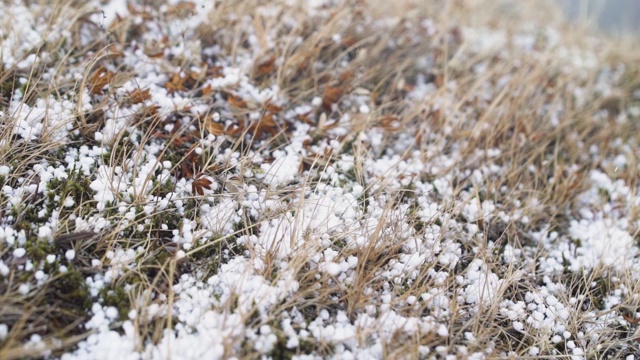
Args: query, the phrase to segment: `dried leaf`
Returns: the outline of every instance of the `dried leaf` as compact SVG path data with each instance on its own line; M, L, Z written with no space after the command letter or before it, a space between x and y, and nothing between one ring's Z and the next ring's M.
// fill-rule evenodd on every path
M241 98L232 94L228 94L228 101L231 106L242 109L246 109L247 107L247 103Z
M339 77L340 82L343 83L352 79L353 79L354 75L355 74L351 71L346 71L342 73L341 73Z
M151 99L150 90L148 89L145 90L137 89L135 90L129 94L131 98L132 103L134 104L138 104L150 99Z
M245 129L245 127L243 123L238 124L240 125L231 126L230 128L226 129L226 135L232 136L235 137L243 133Z
M269 100L264 106L267 111L273 113L278 113L282 111L283 110L282 107L271 103Z
M256 73L257 76L264 76L269 75L273 73L277 70L277 66L275 64L275 60L276 60L275 56L271 56L271 57L257 66Z
M278 131L278 125L274 118L273 114L267 112L261 117L259 121L251 125L249 130L254 132L256 137L260 139L264 139L267 135L274 136Z
M299 114L296 117L297 121L298 120L306 124L314 126L315 124L310 118L311 112L305 112L307 113ZM326 118L326 115L325 116Z
M104 87L109 84L113 77L114 73L107 70L103 65L96 70L92 74L89 79L89 82L91 87L90 92L93 94L101 94Z
M278 125L277 124L273 119L274 115L272 113L268 112L260 119L260 121L259 122L261 126L268 127L275 127Z
M383 116L382 116L378 119L379 125L382 128L389 131L395 131L399 130L399 124L397 123L399 119L397 116L393 115L385 115Z
M323 96L322 105L325 110L331 111L332 105L338 102L342 96L344 92L341 87L337 87L327 86L325 89Z
M640 318L634 318L631 316L625 313L622 314L622 315L624 319L628 322L632 324L640 324Z
M164 84L164 85L168 92L168 94L172 94L178 91L186 91L185 82L187 80L187 76L181 76L180 73L174 73L171 79L171 80Z
M208 84L203 88L202 93L203 96L207 96L214 93L214 91L210 84Z
M193 181L192 186L192 192L195 196L196 194L201 196L204 195L205 191L203 190L211 190L212 181L205 177L201 177L199 176Z
M221 123L214 122L210 116L208 116L205 120L204 125L207 131L212 134L216 136L224 135L225 131L225 125Z
M219 78L224 76L223 71L223 67L221 66L214 66L208 69L207 68L206 74L208 77L215 78Z

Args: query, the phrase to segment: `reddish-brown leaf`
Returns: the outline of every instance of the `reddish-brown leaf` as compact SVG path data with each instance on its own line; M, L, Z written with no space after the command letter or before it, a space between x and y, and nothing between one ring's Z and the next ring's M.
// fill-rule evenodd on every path
M246 109L247 107L247 103L241 98L232 94L228 94L228 101L231 106L241 109Z
M259 123L260 123L261 126L272 128L270 127L276 127L277 125L273 118L274 116L272 113L268 112L260 119Z
M214 91L212 87L208 84L203 88L202 93L203 96L207 96L214 93Z
M622 314L622 315L624 319L628 322L632 324L640 324L640 318L634 318L631 316L625 313Z
M221 66L214 66L208 69L207 68L206 74L208 77L215 78L219 78L224 76L223 71L223 67Z
M351 71L346 71L342 73L341 73L339 77L340 82L343 83L352 79L353 79L354 75L355 74Z
M278 125L274 118L274 114L266 112L261 118L258 122L254 123L250 126L249 130L254 132L256 137L260 139L264 139L267 135L274 136L278 131Z
M193 181L192 186L192 193L195 195L204 195L204 189L211 190L212 181L208 179L205 177L198 177Z
M264 76L269 75L273 73L277 70L277 66L275 64L275 60L276 60L275 56L271 56L270 58L265 61L262 62L257 66L256 73L257 76Z
M379 123L379 127L383 128L383 129L391 131L395 131L399 130L399 127L397 123L398 119L398 117L394 115L385 115L383 116L382 116L378 119Z
M282 107L274 104L269 101L264 105L265 107L265 108L268 112L275 113L281 112L283 110Z
M207 116L204 121L204 125L206 130L210 133L216 136L219 136L224 134L225 130L225 125L221 123L215 122L212 120L211 116Z
M333 104L337 103L343 95L343 88L336 86L337 87L327 86L325 89L323 96L322 105L325 110L330 111Z
M138 104L150 99L151 99L150 90L148 89L145 90L137 89L135 90L129 94L131 98L132 103L134 104Z
M115 73L107 70L104 66L100 66L98 69L93 72L89 79L89 84L91 88L90 91L93 94L101 94L103 87L110 83Z
M188 76L181 76L180 73L174 73L171 79L164 85L168 92L168 94L172 94L178 91L184 91L186 90L185 83L186 79L187 81Z
M297 120L298 120L312 126L316 124L310 119L311 112L306 112L308 113L299 114L296 116Z

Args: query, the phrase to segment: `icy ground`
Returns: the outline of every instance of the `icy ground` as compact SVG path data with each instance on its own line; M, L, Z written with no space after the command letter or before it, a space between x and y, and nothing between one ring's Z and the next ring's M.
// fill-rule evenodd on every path
M41 6L16 0L0 2L0 91L0 187L0 358L39 356L67 359L390 358L486 358L565 355L571 358L636 358L640 351L636 329L640 298L638 140L634 132L640 119L640 77L624 60L605 56L605 45L594 37L576 43L552 24L464 22L465 17L442 19L436 12L378 8L359 1L276 1L267 5L170 1L156 8L122 0Z

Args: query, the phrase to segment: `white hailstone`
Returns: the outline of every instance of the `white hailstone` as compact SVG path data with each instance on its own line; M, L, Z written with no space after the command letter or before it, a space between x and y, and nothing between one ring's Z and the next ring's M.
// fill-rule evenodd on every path
M26 250L23 248L18 248L13 251L13 256L17 258L21 258L26 254Z
M131 320L135 320L137 318L138 314L137 310L133 309L131 310L130 310L128 314L128 318Z
M116 319L118 316L118 311L115 307L111 306L106 308L105 313L106 317L112 320Z
M20 294L25 295L29 292L30 288L29 284L24 283L19 286L18 290Z
M76 254L75 255L75 251L72 249L65 251L65 255L66 259L70 261L74 259Z
M40 280L44 279L45 275L43 271L41 270L39 270L35 272L34 276L36 280Z
M8 326L5 324L0 324L0 341L1 341L5 340L8 335Z
M522 322L518 321L514 321L512 324L513 328L518 331L521 332L522 332L524 328L524 324Z

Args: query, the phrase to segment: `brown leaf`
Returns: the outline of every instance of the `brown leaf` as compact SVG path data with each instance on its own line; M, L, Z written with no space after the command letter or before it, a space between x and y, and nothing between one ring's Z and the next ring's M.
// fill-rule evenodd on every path
M269 75L273 73L277 70L277 66L275 64L275 60L276 60L275 56L271 56L270 58L263 62L258 65L256 71L256 76L264 76Z
M339 77L340 82L343 83L352 79L353 79L354 75L355 74L351 71L346 71L342 73L341 73Z
M383 128L383 129L391 131L395 131L399 130L399 126L398 126L397 122L399 118L397 116L393 115L385 115L383 116L382 116L378 119L379 123L379 127Z
M168 92L168 94L172 94L178 91L184 91L186 90L185 83L186 79L187 81L188 76L181 76L180 73L174 73L171 79L164 85Z
M327 111L331 111L332 105L340 100L344 92L341 87L337 87L327 86L324 91L322 103L323 108Z
M314 126L315 125L316 125L310 118L311 112L305 112L307 113L299 114L296 117L296 119L306 124Z
M272 113L268 112L260 119L260 121L259 122L261 126L272 128L270 127L275 127L278 125L277 124L273 119L274 115Z
M131 98L132 103L134 104L138 104L150 99L151 99L150 90L148 89L145 90L137 89L135 90L129 94Z
M244 124L242 123L238 124L240 125L231 126L230 128L226 129L226 135L234 136L234 137L239 135L244 132L245 128Z
M219 136L224 134L225 130L225 125L221 123L215 122L212 120L211 116L207 116L204 121L204 125L206 130L210 133L216 136Z
M639 324L640 322L640 318L634 318L631 316L625 313L622 314L622 315L624 319L628 322L632 324Z
M214 93L214 91L210 84L208 84L203 88L202 93L203 96L207 96Z
M204 189L211 190L212 181L208 179L205 177L198 177L193 181L192 186L192 193L195 195L204 195Z
M242 109L246 109L247 107L247 103L241 98L232 94L228 94L228 101L231 106Z
M91 87L90 92L93 94L101 94L104 87L109 84L115 73L107 70L104 66L101 66L91 74L89 78L89 83Z
M281 112L283 110L282 107L271 103L269 100L264 106L265 106L265 108L268 112L275 113Z
M274 114L267 112L262 116L258 122L254 123L250 126L249 130L255 132L255 136L260 139L264 139L267 135L274 136L278 131L278 125L274 118Z
M208 69L207 68L206 74L208 77L215 78L219 78L224 76L223 71L223 67L221 66L214 66Z

